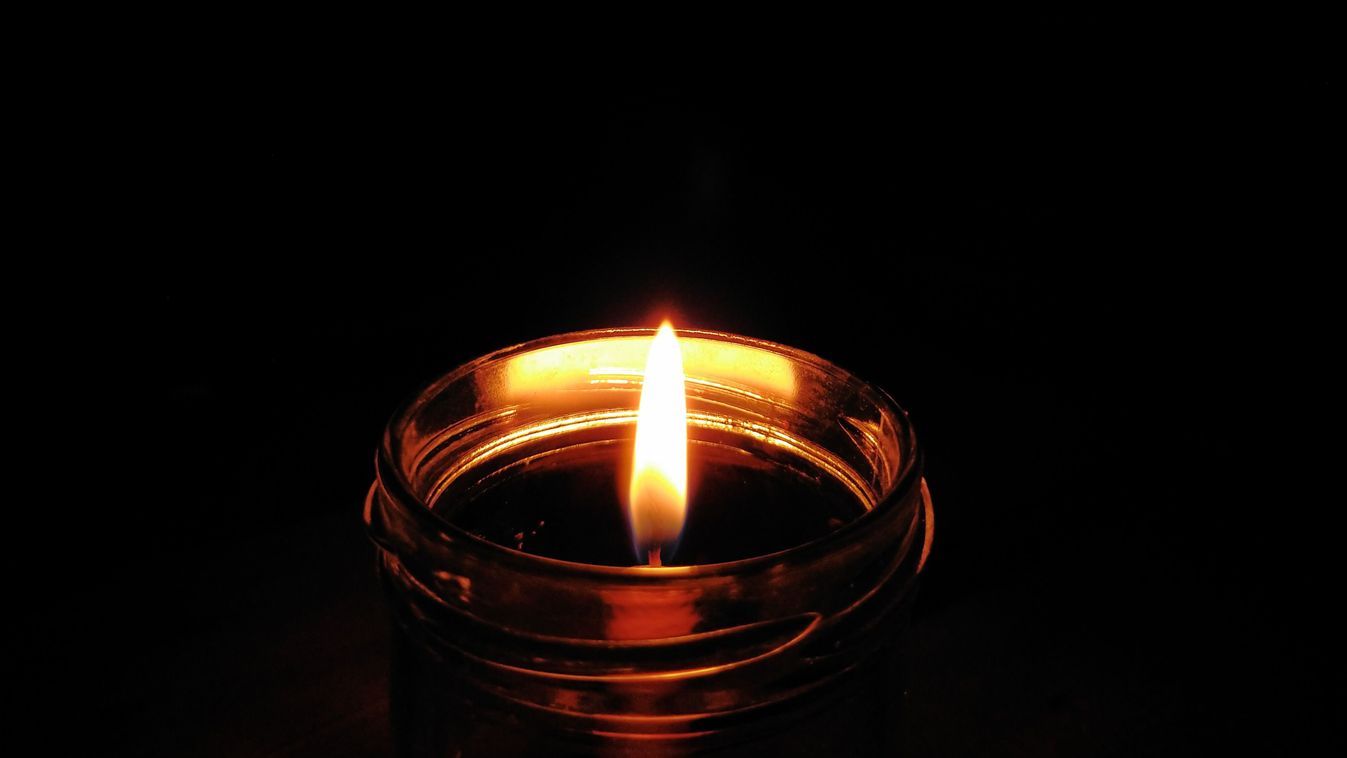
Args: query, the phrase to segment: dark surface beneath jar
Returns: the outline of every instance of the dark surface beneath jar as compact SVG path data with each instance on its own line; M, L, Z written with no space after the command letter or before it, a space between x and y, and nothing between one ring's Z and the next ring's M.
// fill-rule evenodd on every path
M538 457L496 478L466 501L437 504L435 510L452 523L491 542L534 555L583 563L624 566L646 562L633 545L626 513L623 458L630 456L630 442L614 440L567 447ZM689 500L684 531L676 549L665 546L664 565L697 565L733 561L780 551L818 539L865 512L865 506L842 482L797 457L792 465L760 458L741 448L701 441L689 446Z

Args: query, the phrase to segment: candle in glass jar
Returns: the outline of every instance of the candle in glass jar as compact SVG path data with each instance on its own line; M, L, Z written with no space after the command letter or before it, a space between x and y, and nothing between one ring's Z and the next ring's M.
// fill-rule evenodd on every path
M421 392L389 422L365 512L397 626L392 684L394 728L401 754L676 754L752 747L774 756L878 750L875 711L892 685L879 674L904 621L933 533L916 440L905 414L883 392L815 356L772 343L715 332L683 332L679 339L684 378L664 385L684 401L684 424L655 423L682 430L687 481L665 471L641 484L637 439L655 332L615 329L559 336L498 351L451 372ZM656 524L640 526L638 497L655 490ZM666 493L681 492L686 506L681 530L660 519L675 511ZM660 566L648 565L657 546Z

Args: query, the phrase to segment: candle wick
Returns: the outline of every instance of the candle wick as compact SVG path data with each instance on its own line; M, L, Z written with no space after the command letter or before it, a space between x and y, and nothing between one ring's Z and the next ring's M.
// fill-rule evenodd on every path
M656 567L662 566L661 555L661 546L653 546L648 553L648 560L649 566Z

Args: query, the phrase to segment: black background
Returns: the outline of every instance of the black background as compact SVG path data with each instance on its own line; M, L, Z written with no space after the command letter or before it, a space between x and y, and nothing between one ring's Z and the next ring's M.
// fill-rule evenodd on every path
M912 755L1184 754L1215 745L1308 745L1327 716L1318 633L1296 619L1313 567L1283 559L1289 529L1311 555L1318 539L1264 483L1286 438L1274 416L1298 394L1282 385L1292 353L1280 315L1309 274L1262 241L1285 238L1273 209L1284 169L1314 158L1327 82L1312 68L1281 76L1211 54L1165 58L1099 19L993 19L920 55L904 47L911 33L712 57L695 44L650 69L632 63L640 40L618 54L483 54L373 61L301 57L265 71L234 66L247 54L152 83L118 108L128 127L97 150L121 153L104 189L128 194L114 237L163 259L121 263L103 299L117 358L104 366L128 384L126 501L95 506L84 552L100 578L61 609L33 610L20 633L82 652L47 665L91 683L86 707L109 716L109 750L170 755L380 755L386 744L386 629L359 515L383 421L417 386L462 361L518 341L582 328L675 323L760 336L821 354L885 388L911 413L923 443L937 515L936 541L916 616L906 719L894 730ZM1005 33L1016 41L979 56L969 51ZM57 684L36 682L35 699L64 697Z

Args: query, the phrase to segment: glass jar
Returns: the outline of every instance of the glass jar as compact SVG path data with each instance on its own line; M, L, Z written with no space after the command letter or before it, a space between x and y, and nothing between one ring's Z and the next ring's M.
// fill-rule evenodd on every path
M860 514L806 541L770 553L710 564L656 567L604 565L537 555L490 539L459 524L453 508L504 477L522 477L556 451L619 449L633 432L650 329L606 329L544 338L486 355L441 377L396 413L386 428L364 514L395 623L391 694L394 734L400 755L679 755L723 751L780 756L883 747L886 702L901 692L890 667L931 542L934 518L921 472L921 454L907 416L885 393L816 356L784 346L726 333L680 330L691 446L730 450L854 495Z

